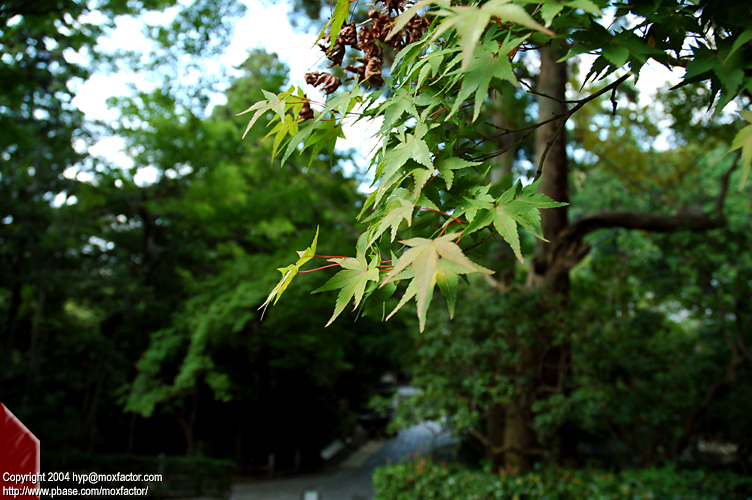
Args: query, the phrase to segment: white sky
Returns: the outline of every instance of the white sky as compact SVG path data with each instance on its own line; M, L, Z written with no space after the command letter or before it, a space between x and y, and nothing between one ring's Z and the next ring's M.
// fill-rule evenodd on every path
M269 52L276 52L281 60L290 67L291 84L303 87L309 96L318 101L323 101L323 94L304 82L305 72L319 69L322 61L320 48L313 46L317 33L303 33L293 31L288 20L288 6L284 4L265 5L257 0L243 0L248 8L246 15L237 22L230 46L219 62L226 66L236 66L244 61L249 51L254 48L264 48ZM88 118L110 121L118 120L118 112L107 108L105 101L111 96L124 96L130 93L126 83L135 83L146 90L149 84L143 76L120 74L108 75L96 74L78 88L78 95L72 102L81 109ZM110 36L99 39L100 47L105 50L126 46L130 48L148 50L150 42L141 34L145 21L127 17L121 17L116 20L117 28ZM668 80L674 83L679 82L680 74L671 72L659 64L651 61L643 68L637 85L641 93L641 104L649 103L654 92ZM338 147L343 149L354 148L358 151L357 156L362 160L377 144L370 136L378 130L377 126L361 122L345 130L347 140L339 140ZM133 163L123 151L124 142L118 136L102 140L88 149L91 154L102 156L125 168L133 167ZM177 10L172 9L161 13L150 13L142 18L149 23L169 22ZM135 175L138 184L156 181L156 169L142 169ZM218 96L217 103L222 102L222 98ZM243 132L239 129L238 140Z
M285 4L264 5L261 1L243 0L248 9L245 16L237 22L230 46L219 62L226 67L237 66L245 60L249 51L255 48L263 48L269 52L275 52L290 68L290 83L304 88L308 96L317 101L324 102L323 94L304 82L305 73L319 69L322 61L320 48L313 46L318 33L305 33L293 31L288 19L289 7ZM88 118L110 121L118 120L118 111L107 108L106 101L109 97L130 95L127 83L134 83L146 90L150 85L145 78L132 74L97 74L81 85L73 104L80 108ZM149 41L141 34L145 23L141 20L123 16L116 19L117 29L108 37L99 39L100 47L105 50L126 46L132 49L149 50ZM345 128L347 139L338 141L338 149L356 148L361 159L377 144L370 136L378 130L377 126L361 122ZM117 137L112 137L100 141L88 149L91 154L102 156L125 168L131 168L134 164L123 151L124 141ZM162 13L150 13L142 18L149 23L167 23L174 17L176 10L170 9ZM138 184L153 182L156 178L156 171L152 169L142 169L135 175ZM223 97L218 96L216 104L224 102ZM237 134L240 141L242 129Z

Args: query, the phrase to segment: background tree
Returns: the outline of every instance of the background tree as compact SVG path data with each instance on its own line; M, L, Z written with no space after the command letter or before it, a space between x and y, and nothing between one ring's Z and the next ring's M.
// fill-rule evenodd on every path
M372 10L355 37L346 0L335 7L323 48L333 65L341 65L348 46L363 52L362 65L342 68L357 78L349 90L337 92L340 78L314 73L308 81L332 95L314 116L298 114L307 101L301 89L268 96L245 111L253 113L248 129L262 116L271 116L278 143L290 139L282 162L302 143L304 150L340 133L340 122L359 103L365 103L364 117L382 117L382 147L371 160L376 185L362 212L368 225L359 240L355 259L332 261L346 268L328 283L342 289L337 300L338 311L347 301L365 307L394 293L394 283L407 282L397 309L415 296L421 332L436 283L448 302L450 317L454 313L459 275L491 272L468 259L467 252L499 234L511 247L518 260L524 263L519 226L537 236L524 291L540 290L533 299L542 318L551 314L552 321L528 331L525 341L506 338L516 363L507 372L512 388L492 431L492 448L512 470L529 470L532 458L550 453L540 448L532 408L542 392L563 392L563 380L570 375L571 346L568 338L557 335L570 291L570 272L591 251L585 237L598 230L616 228L661 232L706 231L725 227L724 203L735 162L716 180L717 196L704 207L702 197L684 206L676 204L647 213L612 209L586 213L570 224L566 205L569 201L570 181L567 148L567 120L600 97L611 95L613 114L617 113L619 87L637 74L650 57L664 65L686 67L683 84L710 85L710 104L719 112L734 98L740 107L748 106L749 69L745 57L751 36L750 12L733 4L674 2L616 4L587 2L543 2L524 8L510 2L494 1L464 6L426 0L412 6L403 2L383 2L380 10ZM540 66L534 86L526 85L536 97L537 118L528 126L484 136L481 112L496 81L519 86L517 54L536 49ZM510 149L483 151L482 145L514 132L535 136L533 184L526 186L489 182L490 160ZM583 98L567 95L566 58L588 52L598 55L585 80L623 73ZM364 96L358 81L380 87L386 46L398 51L386 89ZM750 160L744 128L726 148L740 149L743 175L737 184L743 186ZM303 258L287 269L265 303L275 302L307 259ZM392 242L400 229L412 238L401 240L405 250L379 245L388 229ZM607 28L600 8L611 7L616 20ZM424 7L436 20L431 23L417 15ZM385 270L383 279L374 270L381 267Z

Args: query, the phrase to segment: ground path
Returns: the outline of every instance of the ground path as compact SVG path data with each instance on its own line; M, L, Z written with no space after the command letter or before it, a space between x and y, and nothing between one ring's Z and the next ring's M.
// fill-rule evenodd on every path
M400 432L397 436L378 442L369 442L343 462L337 471L260 481L236 482L233 487L231 500L300 500L304 498L303 493L307 490L316 490L319 500L372 500L373 494L372 474L375 467L390 462L397 462L448 444L451 438L445 433L441 433L438 425L430 423L424 423Z

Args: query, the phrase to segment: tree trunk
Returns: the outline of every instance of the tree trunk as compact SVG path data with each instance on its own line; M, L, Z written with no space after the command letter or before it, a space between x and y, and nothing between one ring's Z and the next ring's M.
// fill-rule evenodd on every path
M538 191L559 202L569 202L568 177L568 161L566 151L566 128L559 119L539 127L536 131L535 142L535 152L538 163L547 150ZM548 241L536 240L535 253L527 283L529 289L543 288L552 293L567 295L569 289L569 275L567 270L552 269L549 258L551 243L568 225L568 217L567 206L541 211L541 223L543 234ZM561 53L552 47L540 48L541 67L537 85L537 91L550 97L538 96L539 122L566 113L565 93L567 78L567 63L556 63Z
M499 470L504 464L504 455L494 450L503 448L505 440L505 410L503 406L497 403L492 406L487 412L486 417L488 443L486 445L487 457L491 462L494 470Z
M186 408L182 407L179 412L175 413L174 415L183 432L186 446L186 456L193 456L195 452L195 439L194 432L198 403L198 397L196 393L189 398L190 403L189 404L190 408L188 412L186 412Z
M537 392L537 386L544 382L540 376L539 369L544 359L551 350L552 331L546 329L533 333L535 342L519 344L520 362L516 370L517 385L515 394L506 408L504 436L505 466L511 473L524 473L531 469L536 439L530 406ZM567 225L567 207L541 210L541 223L544 237L550 242L536 240L535 255L530 267L526 289L530 291L541 288L545 290L545 301L539 305L542 311L564 306L569 289L569 278L568 269L560 269L549 265L550 243ZM557 201L568 202L568 163L566 153L566 130L560 119L539 127L536 132L535 150L538 160L547 152L538 191ZM541 67L536 90L545 96L538 96L539 120L543 121L566 112L565 93L567 78L567 64L555 62L561 55L557 50L548 47L540 49Z

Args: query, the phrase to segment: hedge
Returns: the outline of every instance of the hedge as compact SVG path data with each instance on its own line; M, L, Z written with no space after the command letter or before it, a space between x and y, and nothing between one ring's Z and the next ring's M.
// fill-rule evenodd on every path
M727 471L713 472L701 470L681 471L671 468L630 470L617 473L594 469L579 470L550 468L515 477L506 473L494 474L488 471L469 470L456 465L438 464L426 459L378 468L374 474L375 500L602 500L752 500L752 478L740 476Z

